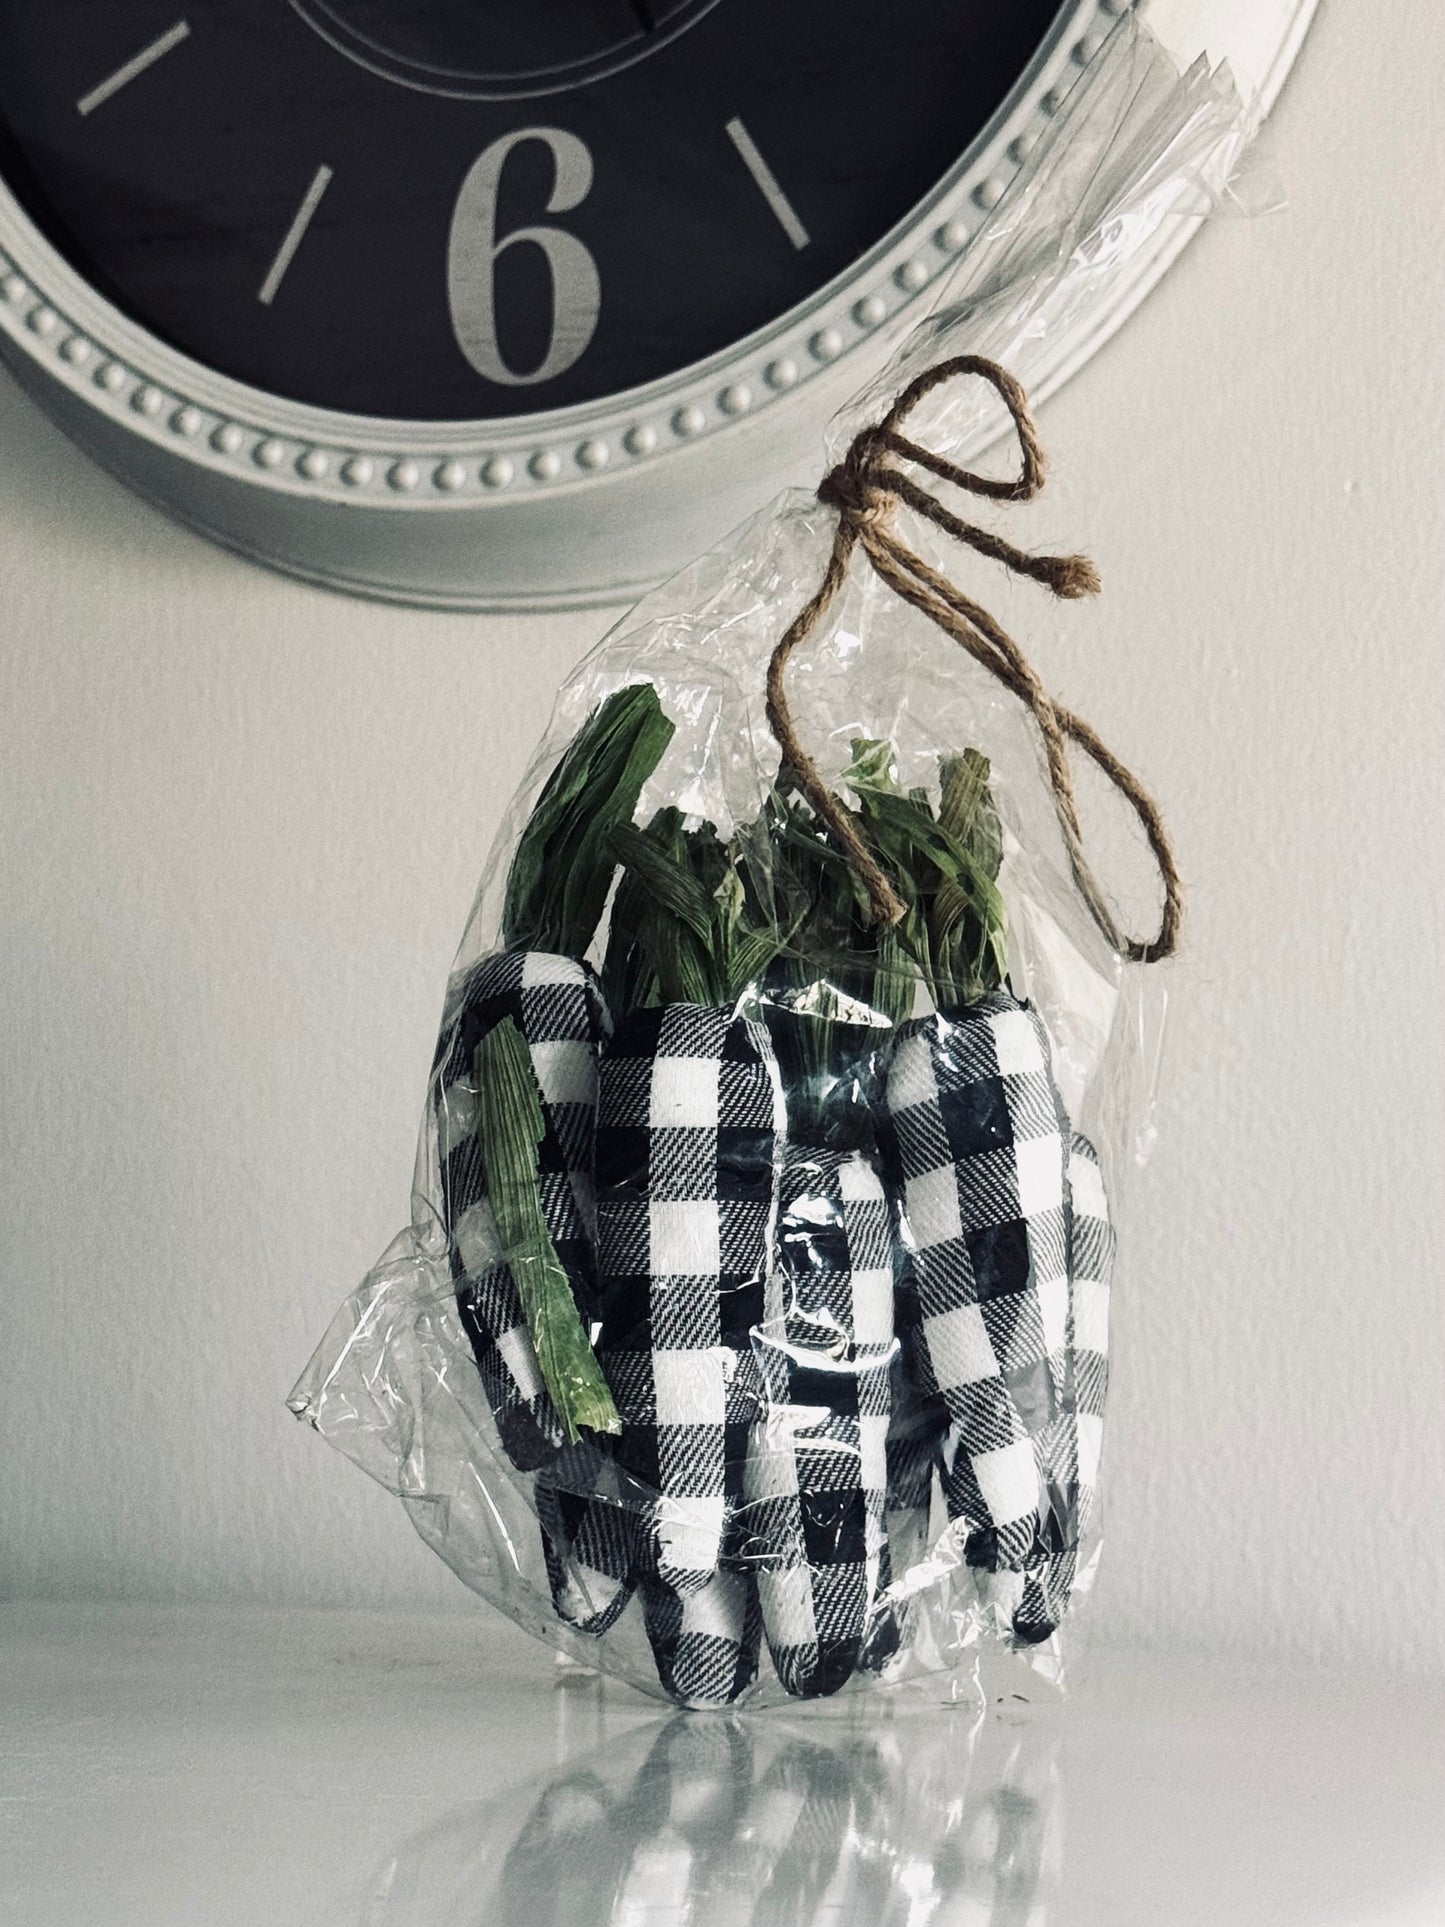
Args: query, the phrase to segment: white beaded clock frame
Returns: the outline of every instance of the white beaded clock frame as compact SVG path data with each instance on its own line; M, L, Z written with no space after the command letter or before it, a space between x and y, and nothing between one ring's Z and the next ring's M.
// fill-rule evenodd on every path
M442 501L556 492L601 481L605 473L663 461L674 448L698 443L774 406L866 344L910 309L926 312L932 295L1037 139L1070 84L1130 0L1082 0L1062 13L1006 109L935 192L860 262L802 305L740 343L672 376L597 403L510 419L438 425L355 416L298 405L217 374L162 343L114 309L42 238L0 182L0 325L17 349L87 404L138 435L183 448L190 460L271 488L307 495Z

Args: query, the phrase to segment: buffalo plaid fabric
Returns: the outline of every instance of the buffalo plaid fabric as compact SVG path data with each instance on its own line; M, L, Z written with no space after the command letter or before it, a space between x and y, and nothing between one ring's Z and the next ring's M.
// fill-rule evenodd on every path
M885 1515L894 1574L903 1574L927 1554L934 1473L949 1425L948 1409L931 1385L924 1349L917 1280L910 1255L900 1240L895 1246L895 1323L898 1342L892 1369L891 1416L886 1444L887 1488Z
M981 1595L1008 1624L1018 1642L1031 1645L1049 1637L1062 1621L1074 1582L1079 1538L1091 1515L1097 1483L1108 1370L1108 1311L1115 1242L1098 1156L1087 1138L1075 1132L1071 1137L1068 1164L1070 1253L1068 1333L1069 1395L1062 1410L1038 1443L1047 1489L1057 1494L1071 1527L1068 1543L1029 1564L1022 1573L978 1574Z
M640 1584L643 1619L663 1688L681 1705L697 1708L731 1705L754 1683L758 1672L762 1625L756 1581L749 1572L717 1569L697 1588L685 1593L663 1579L645 1576Z
M534 1492L548 1577L556 1612L563 1621L600 1638L617 1621L635 1590L643 1511L647 1502L633 1481L617 1465L610 1450L586 1440L564 1448L553 1463L539 1471Z
M952 1420L944 1448L943 1489L950 1516L967 1521L966 1558L975 1568L1020 1570L1074 1542L1072 1508L1041 1457L1038 1444L1068 1404L1068 1229L1065 1135L1067 1125L1050 1069L1048 1039L1037 1014L1002 990L957 1013L937 1013L901 1026L888 1074L887 1103L915 1251L926 1389L940 1394Z
M717 1572L729 1524L741 1498L743 1460L757 1396L751 1333L761 1317L777 1203L776 1164L784 1122L781 1085L770 1041L760 1025L725 1009L677 1004L635 1011L620 1026L601 1062L597 1138L598 1226L603 1298L598 1354L625 1426L616 1454L622 1467L658 1494L645 1558L657 1579L685 1594L701 1591Z
M755 1568L768 1645L780 1680L789 1693L806 1698L835 1692L852 1676L865 1655L877 1667L897 1648L897 1628L878 1598L891 1579L884 1519L894 1326L893 1220L879 1171L869 1159L857 1153L803 1150L789 1156L782 1173L776 1265L769 1280L765 1318L755 1337L764 1403L748 1444L739 1555Z
M1077 1408L1078 1511L1080 1531L1089 1524L1097 1488L1108 1380L1108 1341L1111 1288L1116 1241L1097 1152L1087 1138L1075 1132L1070 1150L1072 1334Z
M538 1151L542 1205L549 1231L571 1282L585 1326L595 1319L594 1206L592 1167L599 1050L610 1026L597 978L586 964L562 956L526 951L487 957L452 987L430 1083L440 1178L440 1202L457 1302L504 1450L518 1470L532 1470L552 1460L566 1436L542 1379L516 1285L502 1252L486 1193L486 1176L475 1131L478 1104L473 1060L481 1039L505 1017L514 1020L529 1048L547 1130Z

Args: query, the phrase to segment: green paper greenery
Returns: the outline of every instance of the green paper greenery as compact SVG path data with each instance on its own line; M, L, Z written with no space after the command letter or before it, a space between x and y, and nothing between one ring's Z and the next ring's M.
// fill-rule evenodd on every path
M659 811L644 829L629 824L613 829L607 847L624 872L614 905L603 982L610 1006L618 1013L644 1004L690 1002L706 1005L732 1005L763 976L787 940L751 885L737 848L723 844L711 822L688 829L683 813L670 807Z
M842 780L858 799L860 830L905 903L905 914L892 933L941 1010L973 1003L1003 982L1008 968L1007 911L997 883L1003 850L1000 827L989 788L990 765L985 757L971 748L940 763L940 805L936 816L926 789L900 790L890 744L861 738L853 743L853 761Z
M893 926L876 921L866 891L832 832L790 784L775 792L764 814L781 899L798 907L798 932L772 973L768 1018L788 1089L790 1129L807 1140L846 1146L869 1141L881 1053L891 1030L912 1015L920 979L939 1008L955 1009L975 1001L1002 982L1007 970L1007 915L996 883L1003 850L986 759L972 749L941 763L938 811L922 788L903 793L897 781L893 748L882 740L857 739L842 784L857 800L857 826L904 902L904 916Z
M478 1102L477 1133L485 1170L491 1210L507 1264L516 1285L542 1376L571 1442L576 1442L583 1426L603 1433L620 1434L621 1420L577 1310L569 1280L546 1223L541 1196L537 1152L545 1124L527 1043L513 1019L506 1018L493 1027L476 1046L474 1065Z
M600 704L580 730L545 785L519 841L508 876L503 915L503 940L508 948L526 947L581 958L590 946L605 907L615 865L607 849L613 831L633 819L643 787L654 772L675 731L650 683L639 683L620 690Z
M868 1089L889 1031L911 1015L920 978L940 1010L970 1005L1005 981L1008 959L1007 916L997 881L1004 849L985 758L972 748L940 761L937 809L924 788L901 789L891 744L858 738L841 785L855 799L857 826L906 906L896 926L876 923L864 888L828 827L786 776L768 796L757 821L724 842L713 825L666 806L641 827L633 821L641 795L674 734L651 684L618 690L593 711L545 785L517 847L506 888L504 943L582 958L591 944L616 882L602 974L605 1001L617 1018L640 1006L681 1002L731 1007L756 990L782 1062L791 1131L824 1141L855 1141L868 1131ZM478 1046L479 1133L492 1207L546 1384L570 1439L583 1427L614 1433L620 1424L542 1213L537 1153L545 1122L526 1040L508 1020Z
M641 683L617 691L593 710L544 786L515 851L505 891L502 938L508 950L531 949L581 959L593 941L616 871L607 840L619 825L628 823L674 732L652 685ZM613 1434L620 1431L619 1417L578 1312L571 1280L550 1234L542 1204L538 1150L546 1125L528 1041L510 1018L493 1028L476 1047L474 1068L478 1100L477 1133L494 1221L519 1295L542 1377L570 1441L577 1441L582 1427Z

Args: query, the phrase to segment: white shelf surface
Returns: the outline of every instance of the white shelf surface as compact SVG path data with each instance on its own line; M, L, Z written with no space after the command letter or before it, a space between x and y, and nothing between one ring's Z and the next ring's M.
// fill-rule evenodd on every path
M810 1713L670 1717L627 1689L557 1669L547 1653L486 1609L455 1618L21 1603L0 1606L0 1918L21 1927L595 1927L740 1927L752 1920L849 1927L1437 1927L1445 1922L1445 1692L1391 1682L1201 1669L1100 1653L1064 1706L997 1697L986 1711L862 1699Z

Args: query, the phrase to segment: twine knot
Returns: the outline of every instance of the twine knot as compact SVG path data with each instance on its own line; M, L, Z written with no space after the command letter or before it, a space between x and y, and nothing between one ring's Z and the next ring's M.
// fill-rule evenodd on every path
M767 679L767 717L784 759L819 814L833 829L865 887L875 914L882 922L897 923L907 907L859 834L850 812L828 786L796 734L784 687L784 671L794 649L813 631L847 579L854 550L860 548L878 577L967 651L1030 708L1039 730L1058 816L1074 878L1098 927L1115 950L1130 961L1159 960L1175 950L1182 921L1182 886L1162 815L1147 791L1083 720L1051 699L1019 646L994 618L901 540L892 525L904 505L953 538L1068 600L1099 592L1100 580L1092 561L1083 555L1035 556L955 514L896 463L905 461L965 492L991 500L1020 502L1032 499L1045 484L1045 459L1022 386L1001 366L981 356L962 356L937 364L906 386L880 421L860 431L839 463L818 483L817 498L838 513L838 526L823 582L772 652ZM1148 942L1123 934L1085 857L1068 751L1069 740L1084 750L1121 793L1141 822L1165 889L1158 930ZM959 376L978 376L994 387L1009 412L1021 451L1017 476L997 480L967 471L903 435L902 426L918 403L938 385Z
M876 477L883 458L883 445L876 428L868 428L860 432L842 459L819 483L816 492L817 500L836 509L842 518L857 520L876 519L885 493L879 486Z

